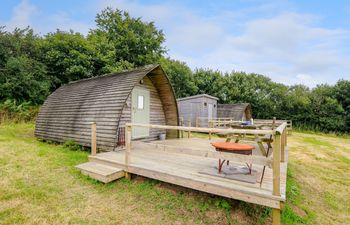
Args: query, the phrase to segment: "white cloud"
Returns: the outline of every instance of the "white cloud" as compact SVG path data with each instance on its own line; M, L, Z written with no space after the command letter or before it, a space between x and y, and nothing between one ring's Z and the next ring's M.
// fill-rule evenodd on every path
M313 77L307 74L298 74L297 73L296 78L298 82L298 83L308 86L313 87L317 85L317 83L313 78Z
M84 22L77 21L72 19L70 14L67 12L58 12L54 14L49 16L46 21L43 22L41 26L41 32L44 34L49 32L53 32L57 29L65 31L73 30L74 31L79 32L83 34L87 34L90 28L92 28L92 25Z
M343 75L339 72L349 71L350 67L349 61L349 56L343 53L342 49L345 39L348 34L347 30L321 28L314 25L317 18L306 15L292 13L288 13L264 19L257 19L249 21L243 24L243 28L240 34L225 34L218 45L217 41L212 43L217 48L208 54L197 56L193 61L195 66L210 67L228 71L233 69L259 73L269 75L273 80L287 84L298 83L302 80L295 76L299 74L309 74L313 77L313 81L307 84L313 87L316 83L329 82L333 83Z
M64 11L58 11L54 13L48 13L46 14L28 0L22 0L19 4L14 7L11 17L8 21L4 22L6 27L6 30L11 31L16 27L21 28L25 28L29 26L34 29L34 31L40 34L45 34L49 32L54 32L58 29L65 31L73 30L79 32L83 34L88 34L89 29L93 27L93 24L88 23L73 19L72 18L72 14L75 12L70 10Z
M169 22L174 16L174 11L178 10L178 5L172 5L166 2L158 4L141 4L135 1L119 0L118 1L112 0L100 0L95 2L96 3L91 6L96 14L100 12L107 7L117 8L128 12L134 17L142 17L143 20L149 21L156 21L156 25L167 25L163 22Z
M8 22L5 23L8 30L12 30L17 27L20 28L25 28L28 26L32 26L32 20L34 16L38 14L38 8L33 4L32 4L27 0L22 0L13 10L13 12L11 18Z
M134 17L141 17L145 21L155 21L155 25L164 31L166 39L165 46L169 49L168 56L187 62L192 68L199 67L218 69L225 71L235 70L258 73L267 75L275 81L288 84L303 83L312 86L322 82L333 83L342 78L350 79L350 75L345 73L350 70L350 59L349 54L344 47L349 41L349 30L335 29L322 27L322 18L314 15L296 13L292 4L285 2L262 4L253 7L230 10L213 5L215 12L209 15L201 14L195 9L186 7L177 2L167 1L156 3L141 3L137 1L117 0L95 0L84 8L85 12L91 14L91 22L84 22L73 18L72 11L59 12L51 13L45 20L36 22L34 28L38 27L39 31L43 33L53 31L57 28L64 30L72 29L86 34L93 25L92 21L96 14L108 6L128 11ZM33 24L32 18L37 14L38 9L27 1L23 0L14 10L12 18L8 23L12 26L24 26ZM290 10L286 13L285 8Z
M169 56L187 62L192 68L199 67L218 69L225 71L238 70L259 73L270 76L273 80L287 84L302 83L312 86L322 82L328 82L333 83L342 76L341 71L350 71L349 56L343 53L342 47L349 34L348 30L324 28L318 25L322 19L314 15L296 13L279 10L280 5L268 4L258 6L254 8L243 9L232 12L225 10L220 14L212 16L201 15L192 10L173 3L166 2L157 4L144 4L133 1L112 1L106 0L99 4L100 9L110 6L129 11L134 16L140 16L147 21L155 21L156 25L163 29L167 38L166 45L169 49ZM248 17L257 13L262 14L257 18ZM270 15L271 10L279 11L279 14ZM305 74L313 78L306 80ZM264 17L264 12L268 12Z

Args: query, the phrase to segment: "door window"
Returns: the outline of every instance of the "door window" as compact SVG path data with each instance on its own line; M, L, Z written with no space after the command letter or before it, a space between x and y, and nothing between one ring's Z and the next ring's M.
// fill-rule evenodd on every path
M140 109L144 109L144 96L140 95L138 97L137 104L137 108Z

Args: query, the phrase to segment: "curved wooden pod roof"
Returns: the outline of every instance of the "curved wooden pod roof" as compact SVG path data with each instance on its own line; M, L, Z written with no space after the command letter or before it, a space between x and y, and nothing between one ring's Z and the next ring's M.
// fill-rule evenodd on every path
M218 104L217 113L217 117L220 118L232 118L235 120L240 121L243 117L245 115L247 120L251 119L252 117L252 112L251 105L248 103L238 103L234 104Z
M35 133L36 137L47 140L51 140L61 142L71 139L84 146L90 146L91 136L91 123L95 121L97 125L97 147L109 150L115 147L119 123L125 103L134 87L137 84L146 76L148 76L157 90L162 103L167 125L178 125L178 111L175 96L171 84L161 66L157 65L150 65L130 71L119 73L110 74L98 77L72 82L59 88L49 96L41 108L37 118ZM167 133L169 137L177 136L177 132Z

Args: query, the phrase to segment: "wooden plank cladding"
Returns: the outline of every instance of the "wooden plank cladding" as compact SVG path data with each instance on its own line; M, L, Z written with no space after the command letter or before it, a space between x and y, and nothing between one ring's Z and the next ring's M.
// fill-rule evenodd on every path
M176 100L172 87L162 68L158 65L149 65L134 70L118 73L109 74L98 77L72 82L59 88L49 96L41 108L36 123L35 136L41 139L62 142L71 139L84 146L90 147L91 143L91 123L96 122L96 145L98 149L112 150L116 147L118 140L118 129L123 128L126 123L131 123L132 113L131 104L132 92L135 86L142 86L150 91L150 121L152 124L178 126L178 114ZM153 139L157 138L159 134L165 132L158 129L151 129L149 138ZM167 131L167 137L177 137L177 133L173 131Z

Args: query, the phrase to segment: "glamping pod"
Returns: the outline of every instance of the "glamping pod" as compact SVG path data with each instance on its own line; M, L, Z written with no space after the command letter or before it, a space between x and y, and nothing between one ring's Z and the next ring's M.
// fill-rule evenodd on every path
M83 80L72 82L59 88L49 96L41 108L37 118L35 133L36 137L41 139L62 142L69 140L74 140L78 143L89 148L91 139L91 124L96 121L97 129L97 147L106 150L112 150L117 146L118 140L123 139L124 134L123 129L127 122L150 124L169 125L178 125L178 113L176 99L171 85L163 69L158 65L150 65L130 71L110 74ZM156 139L162 134L166 134L167 138L177 137L177 132L173 131L156 130L149 128L135 127L132 131L132 139Z
M252 118L252 114L251 105L248 103L239 103L235 104L218 104L217 112L218 118L231 118L237 121L244 121L249 120Z

